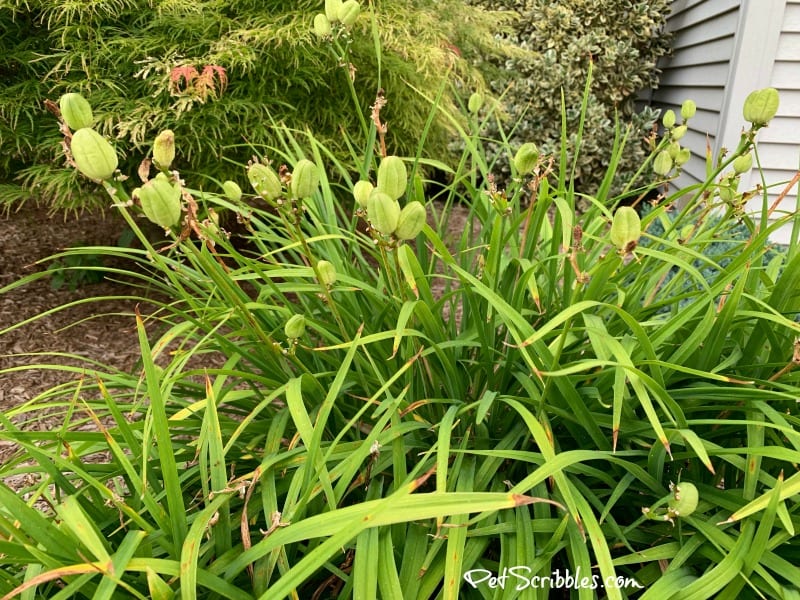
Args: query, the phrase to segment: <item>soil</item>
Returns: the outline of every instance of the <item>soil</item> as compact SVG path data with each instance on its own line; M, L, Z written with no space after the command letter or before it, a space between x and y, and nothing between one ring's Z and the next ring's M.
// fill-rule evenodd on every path
M41 363L86 366L82 359L95 359L121 369L131 369L138 355L134 316L135 300L121 300L75 303L88 298L132 294L133 290L122 282L108 281L71 286L67 281L58 289L54 289L52 277L47 276L0 294L0 410L6 411L30 401L42 392L79 375L55 369L26 369L26 365ZM114 212L48 215L46 208L26 203L19 210L0 215L0 289L26 276L45 271L54 264L43 259L71 246L115 245L125 227L124 221ZM27 429L50 429L61 424L44 412L18 416L13 420L24 421ZM69 303L73 305L9 331L9 327ZM0 464L11 450L11 445L0 440ZM54 353L45 357L40 353Z

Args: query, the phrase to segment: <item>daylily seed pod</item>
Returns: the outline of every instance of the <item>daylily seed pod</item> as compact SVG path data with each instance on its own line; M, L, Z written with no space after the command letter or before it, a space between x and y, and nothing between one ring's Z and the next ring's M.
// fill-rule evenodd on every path
M522 145L518 150L513 160L515 171L516 169L518 175L522 176L531 173L537 164L539 157L539 152L537 147L534 143L530 142Z
M676 116L673 110L666 110L662 118L662 123L665 128L670 129L675 126L676 120Z
M611 242L622 252L626 252L636 245L641 235L641 222L638 214L634 208L627 206L623 206L618 209L615 214L612 222L611 231Z
M387 235L391 235L397 227L401 211L400 205L397 200L391 198L388 194L378 191L374 191L371 195L368 201L367 211L369 220L373 228L382 234Z
M162 170L169 170L175 157L175 143L174 132L171 130L163 130L156 138L153 145L153 161L156 167Z
M733 162L733 168L736 174L740 174L744 173L750 170L752 166L753 162L753 158L751 153L750 153L737 157Z
M387 156L381 162L378 169L376 189L381 192L387 195L394 200L401 198L406 191L408 175L405 164L402 159L396 156Z
M293 197L300 199L307 198L313 195L319 185L319 173L316 164L306 159L302 159L297 162L293 171L290 186Z
M358 0L346 0L341 6L338 12L339 19L345 27L351 27L356 22L361 10Z
M337 278L336 270L333 264L326 260L320 260L317 264L317 270L322 284L328 287L332 286L336 282Z
M95 180L106 180L112 177L118 165L118 160L115 150L107 140L94 130L90 128L83 128L78 130L73 134L71 142L71 151L75 164L80 172L89 178Z
M248 179L255 192L267 201L272 201L280 197L283 193L281 181L279 177L271 167L260 163L255 163L248 168Z
M77 93L68 93L61 96L59 103L59 107L61 114L63 120L71 130L76 131L80 129L92 126L94 120L91 106L87 100L81 95Z
M669 511L672 516L683 517L691 515L697 508L699 501L699 492L694 484L687 482L682 482L675 485L672 490L672 494L668 502L668 507Z
M681 115L684 121L692 118L696 113L697 107L695 102L689 99L688 99L681 105Z
M313 29L316 35L320 37L326 37L330 35L332 30L331 23L325 14L320 13L315 16L313 23Z
M233 202L239 202L242 195L242 191L240 187L236 182L230 180L226 180L222 185L224 193L227 198Z
M339 12L342 6L342 0L325 0L325 14L330 24L338 22L339 18Z
M656 174L662 176L667 176L673 168L673 161L668 150L661 150L656 156L653 163L653 169Z
M424 205L419 202L411 202L401 209L397 226L394 232L395 237L401 240L408 240L416 238L423 228L426 222L426 211Z
M181 186L177 183L171 183L166 175L160 174L155 178L150 180L140 188L137 195L140 201L145 216L152 222L164 228L169 228L179 223L181 212Z
M375 188L370 182L361 180L354 184L353 193L355 200L359 207L366 209L369 197Z
M484 99L482 94L475 92L469 97L468 104L468 111L474 114L478 113L483 105Z
M297 314L289 318L285 324L284 329L284 333L288 339L293 340L300 338L305 332L305 319L303 315Z
M744 103L743 110L743 115L746 121L750 122L755 126L759 127L764 126L776 115L779 104L779 92L774 88L767 88L755 91L749 94Z

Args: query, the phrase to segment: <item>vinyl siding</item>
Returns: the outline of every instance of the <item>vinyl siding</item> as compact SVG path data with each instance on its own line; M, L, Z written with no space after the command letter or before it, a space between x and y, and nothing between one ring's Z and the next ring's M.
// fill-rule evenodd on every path
M666 28L673 33L673 53L660 64L662 72L659 87L653 94L653 105L664 110L672 109L679 113L681 103L688 98L694 100L698 108L697 114L689 123L690 129L683 141L684 146L691 148L693 155L690 161L684 165L682 176L674 183L681 187L699 182L705 174L705 151L707 138L715 150L725 98L725 91L730 77L731 59L734 54L739 15L739 0L673 0Z
M780 35L769 85L778 89L781 99L778 115L768 126L759 133L758 142L758 152L764 171L764 178L768 187L768 201L770 205L776 200L800 166L800 0L787 0L784 11ZM797 187L796 184L780 205L779 212L795 212L797 205ZM772 236L775 241L787 242L790 232L788 225ZM752 188L760 179L759 173L752 173L749 183ZM754 210L760 208L762 201L754 200L750 205Z

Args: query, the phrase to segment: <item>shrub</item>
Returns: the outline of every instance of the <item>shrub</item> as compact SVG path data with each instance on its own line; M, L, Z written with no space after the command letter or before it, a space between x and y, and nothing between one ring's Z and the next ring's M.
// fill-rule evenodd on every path
M647 136L655 120L655 114L650 108L636 109L637 94L658 86L657 60L669 51L669 38L663 30L669 7L669 0L627 2L584 0L568 2L553 0L468 0L468 4L519 15L512 32L503 38L528 51L526 55L510 58L489 56L481 66L493 92L502 96L503 108L514 127L509 134L513 145L534 141L547 152L558 156L561 143L562 90L569 133L567 147L571 159L577 156L576 183L581 191L595 193L605 174L614 138L614 128L618 118L624 127L630 127L630 140L620 161L618 182L625 182L644 160L648 150L636 141ZM588 62L592 62L593 80L585 111L580 110ZM487 131L488 138L498 138L497 125ZM576 149L578 138L581 143L580 153Z
M18 495L0 484L1 594L35 588L40 597L227 597L450 598L491 596L487 576L515 567L527 578L582 573L592 585L630 577L625 587L602 590L612 600L643 592L641 598L786 597L800 587L796 565L799 517L797 323L800 256L796 238L787 251L764 263L768 236L777 225L747 215L725 169L753 148L755 125L704 183L677 193L691 196L685 207L668 219L671 197L640 220L631 209L608 210L626 197L607 195L625 144L618 135L605 177L586 211L577 211L571 163L505 147L514 170L506 190L494 187L476 133L461 132L467 151L448 191L470 211L452 246L442 240L448 213L426 202L432 223L405 228L391 214L422 200L414 160L372 155L381 145L378 131L363 141L364 184L348 183L359 199L351 217L335 199L320 140L281 129L281 144L269 153L280 173L277 184L262 162L248 170L263 203L231 186L202 190L184 185L177 171L166 176L180 189L183 226L167 226L165 241L114 252L143 266L130 275L164 297L155 315L133 317L141 350L140 370L129 375L87 364L90 375L59 387L2 416L1 439L19 444L20 452L0 468L2 477L26 472L37 480ZM63 410L65 422L57 433L24 430L11 419L44 405ZM128 202L129 183L117 176L102 183L131 227L139 231L140 206ZM249 230L250 249L237 248L215 223L211 209L233 211ZM726 267L703 253L741 221L751 234L725 251ZM673 146L671 129L640 168L649 171L660 152ZM716 268L707 282L692 264L696 259ZM101 451L108 454L104 463L87 460ZM665 228L660 236L649 231L656 221Z
M127 171L132 172L158 130L172 129L182 140L179 164L209 177L223 178L233 160L243 164L266 144L275 144L271 127L277 123L302 131L309 127L342 161L350 158L349 136L363 136L364 121L343 119L340 108L356 95L364 114L381 86L392 99L384 113L393 120L388 136L395 149L410 154L416 147L420 131L427 130L426 152L442 159L452 135L448 121L437 118L428 126L428 101L421 95L442 93L442 104L452 106L453 95L449 85L480 86L480 78L459 54L489 45L496 20L476 9L466 9L459 0L405 0L376 3L375 16L382 48L378 55L367 10L339 42L349 50L345 56L353 71L340 68L341 56L334 55L311 31L312 16L323 7L323 0L306 0L292 3L248 0L215 2L126 0L95 5L65 5L60 0L6 1L0 11L4 33L0 38L0 77L5 85L0 94L0 142L6 151L0 159L1 201L9 203L32 196L66 209L85 205L92 191L70 172L51 168L59 149L58 133L43 127L44 101L70 91L83 93L94 105L99 131L115 138Z

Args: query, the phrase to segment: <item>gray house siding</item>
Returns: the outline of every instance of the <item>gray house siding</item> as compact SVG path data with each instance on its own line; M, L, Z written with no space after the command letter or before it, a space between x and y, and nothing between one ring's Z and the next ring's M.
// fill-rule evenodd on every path
M684 99L691 98L698 104L698 111L683 142L694 153L676 184L682 187L703 180L706 168L705 151L707 139L715 156L722 148L735 148L744 125L741 110L745 97L753 90L770 86L778 89L781 96L780 110L775 120L759 133L759 154L768 186L791 179L800 165L800 0L673 0L667 27L673 34L673 56L662 61L661 86L652 94L652 104L663 109L671 108L677 112ZM796 187L780 207L785 210L795 210ZM743 177L742 187L753 187L761 178L755 171L750 177ZM770 187L770 203L777 197L782 187ZM762 203L756 200L750 207L756 210Z

